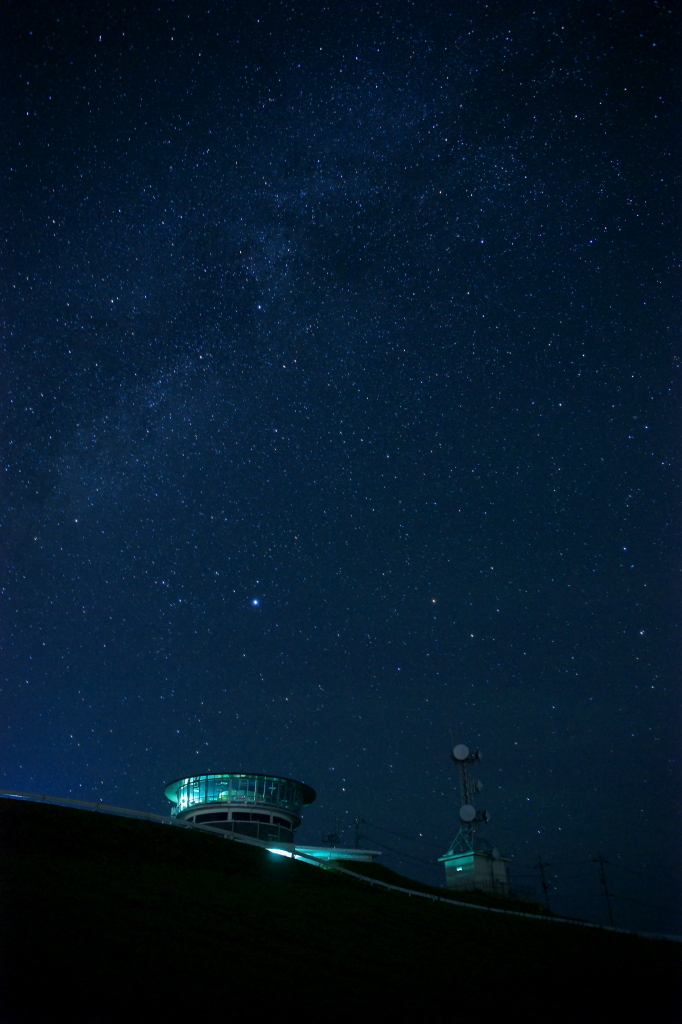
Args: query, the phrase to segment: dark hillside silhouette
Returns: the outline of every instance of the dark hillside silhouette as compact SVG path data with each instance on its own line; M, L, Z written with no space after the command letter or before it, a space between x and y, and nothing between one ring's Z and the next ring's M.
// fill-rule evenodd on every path
M456 907L391 892L244 845L172 827L48 805L1 800L5 1003L1 1019L8 1024L116 1024L123 1021L208 1021L246 1013L256 1019L386 1019L387 1014L433 1021L460 1018L462 1014L509 1014L527 1021L619 1022L675 1020L674 983L679 974L680 950L676 944Z

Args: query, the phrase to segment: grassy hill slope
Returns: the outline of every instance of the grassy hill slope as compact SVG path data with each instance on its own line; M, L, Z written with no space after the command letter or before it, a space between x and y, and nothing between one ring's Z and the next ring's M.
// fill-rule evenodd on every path
M206 1021L244 1013L259 1019L379 1018L449 1020L464 1013L505 1014L529 1021L616 1022L676 1022L674 987L680 970L680 948L676 944L450 906L371 887L367 883L205 834L61 807L0 799L2 847L2 920L5 970L3 1024L105 1024L122 1021Z

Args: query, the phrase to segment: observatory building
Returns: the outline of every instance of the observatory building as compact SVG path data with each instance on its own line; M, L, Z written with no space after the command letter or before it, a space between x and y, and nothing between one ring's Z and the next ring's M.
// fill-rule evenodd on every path
M483 787L480 781L472 779L469 768L480 759L480 751L471 751L465 744L459 744L452 749L451 757L460 770L461 804L459 812L460 828L447 853L438 860L444 864L446 876L446 887L459 891L477 890L506 896L510 893L506 865L509 860L502 857L497 849L485 838L479 834L479 826L489 821L487 810L477 810L473 803L475 796Z
M217 773L185 777L170 783L165 790L165 795L174 805L171 815L179 820L209 826L269 844L288 847L294 845L294 831L301 823L302 808L315 801L316 793L309 785L284 777L257 774Z
M273 851L302 858L311 858L316 862L371 861L380 855L379 851L328 846L296 846L294 833L301 823L302 810L316 799L316 792L309 785L284 777L254 773L213 773L180 778L165 787L165 796L174 804L170 815L180 821L230 832L236 839L261 845Z

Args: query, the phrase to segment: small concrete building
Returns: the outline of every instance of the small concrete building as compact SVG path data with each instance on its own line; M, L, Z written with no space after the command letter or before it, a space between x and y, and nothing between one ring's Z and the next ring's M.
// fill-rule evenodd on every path
M481 850L467 850L455 853L451 852L438 859L445 865L446 885L450 890L465 891L477 890L493 894L507 896L509 892L506 864L507 860L501 857L495 848L491 851Z

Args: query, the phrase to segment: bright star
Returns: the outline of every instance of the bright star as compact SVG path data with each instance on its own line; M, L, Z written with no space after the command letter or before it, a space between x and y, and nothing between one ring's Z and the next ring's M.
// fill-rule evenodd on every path
M260 605L260 600L257 598L253 598L251 601L252 606L257 607Z

